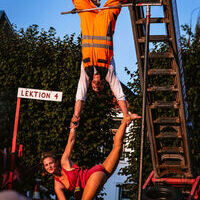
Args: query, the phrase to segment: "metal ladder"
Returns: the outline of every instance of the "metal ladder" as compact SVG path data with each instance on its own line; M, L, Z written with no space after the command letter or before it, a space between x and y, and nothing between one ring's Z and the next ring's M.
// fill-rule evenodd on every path
M168 47L166 52L162 53L156 52L150 52L148 55L149 60L147 73L148 77L146 105L146 113L147 133L150 144L152 161L155 178L170 177L177 177L192 178L193 176L191 166L191 158L189 144L189 137L187 123L188 116L187 107L186 96L181 55L180 37L176 1L177 0L163 0L161 6L163 10L163 17L158 17L150 18L150 24L165 24L165 35L149 35L149 42L162 43ZM141 84L143 89L144 77L144 69L145 29L145 21L144 6L133 5L129 7L134 39ZM158 64L152 64L156 62Z

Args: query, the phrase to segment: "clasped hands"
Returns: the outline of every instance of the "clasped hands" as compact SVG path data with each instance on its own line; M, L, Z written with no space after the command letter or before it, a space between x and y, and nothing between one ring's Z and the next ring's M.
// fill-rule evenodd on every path
M79 125L80 117L79 117L75 115L74 114L71 120L70 127L71 128L77 128Z

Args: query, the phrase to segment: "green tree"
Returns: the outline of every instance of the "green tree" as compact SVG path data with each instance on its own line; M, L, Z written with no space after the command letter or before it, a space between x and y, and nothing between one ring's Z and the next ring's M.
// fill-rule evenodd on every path
M70 120L73 114L75 99L75 95L79 77L81 58L80 37L76 39L74 34L65 36L62 40L56 37L56 33L54 29L50 27L49 31L39 31L37 24L29 27L26 31L22 29L13 33L9 36L1 32L0 37L0 95L1 93L0 105L7 114L4 118L4 123L0 127L2 131L0 137L2 147L10 147L11 143L14 121L17 91L19 87L59 91L63 91L63 98L62 102L53 102L23 99L21 101L19 126L18 127L18 136L17 140L18 144L23 144L23 160L22 164L26 168L23 173L25 177L22 190L33 190L34 181L35 177L40 177L41 173L41 168L40 157L43 152L54 151L57 156L63 153L68 137ZM87 100L81 115L81 119L76 142L72 159L74 159L81 166L85 166L90 167L97 163L102 162L111 149L113 141L110 132L112 125L112 116L114 115L112 97L110 90L106 86L105 93L101 99L96 98L90 87L87 97ZM52 178L44 176L43 180L47 186L53 190ZM103 153L102 148L105 150Z
M182 55L184 67L185 80L187 95L187 100L189 108L189 119L192 123L193 127L193 129L191 132L191 146L193 161L193 165L194 171L198 176L200 172L200 153L199 155L200 149L199 144L200 138L199 134L200 130L200 121L199 123L200 113L199 101L200 97L200 86L199 82L200 76L200 62L199 58L200 52L200 27L196 25L196 28L195 33L192 33L190 29L187 25L184 25L183 28L185 35L183 35L182 40ZM190 38L190 40L188 43L188 38Z

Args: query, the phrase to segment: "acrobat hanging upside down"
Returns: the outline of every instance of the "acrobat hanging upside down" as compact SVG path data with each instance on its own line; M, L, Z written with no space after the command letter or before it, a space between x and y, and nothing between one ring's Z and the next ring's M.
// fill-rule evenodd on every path
M93 90L97 93L101 92L104 88L105 80L109 83L111 89L114 94L121 109L123 113L124 117L128 116L128 111L125 96L123 92L122 87L118 78L115 72L115 65L113 55L113 36L115 28L116 21L119 14L120 14L121 8L111 8L113 9L95 10L88 12L83 12L79 13L81 21L82 45L82 59L81 72L76 95L76 100L73 118L72 117L72 121L78 125L79 118L83 103L86 99L87 88L91 82ZM74 5L77 10L96 8L96 6L100 6L100 0L72 0ZM127 0L107 0L103 7L110 7L118 5L122 3L127 3Z

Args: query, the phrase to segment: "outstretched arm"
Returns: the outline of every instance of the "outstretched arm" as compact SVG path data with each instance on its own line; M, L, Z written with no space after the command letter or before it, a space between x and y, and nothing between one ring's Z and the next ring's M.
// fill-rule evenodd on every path
M75 127L78 127L80 118L80 114L84 103L86 99L86 96L89 83L89 78L86 73L83 67L83 63L81 66L81 72L79 81L77 89L76 97L76 101L75 105L74 112L71 122L74 123Z
M71 120L71 122L70 129L72 125L76 127L78 127L79 126L80 114L81 111L84 103L82 100L77 100L75 104L74 112L73 116Z
M117 101L119 106L120 107L124 117L128 117L129 116L128 111L127 104L126 100L119 100Z
M71 168L72 166L71 156L73 148L75 141L76 135L76 131L75 127L72 126L71 130L70 128L70 133L69 135L67 144L64 152L61 159L61 166L67 169L67 168Z
M113 93L116 98L120 108L121 108L122 112L123 112L123 116L125 117L129 116L128 111L127 105L124 92L123 91L121 84L115 72L115 66L114 59L113 59L110 64L110 66L108 72L106 76L106 81L108 82Z
M54 189L57 196L59 200L67 200L67 198L65 196L64 191L66 188L65 189L64 185L57 181L54 181Z
M116 98L119 106L122 112L124 117L125 117L129 116L128 111L127 105L124 93L123 92L122 87L118 78L114 73L110 78L108 82L109 82L110 87Z

